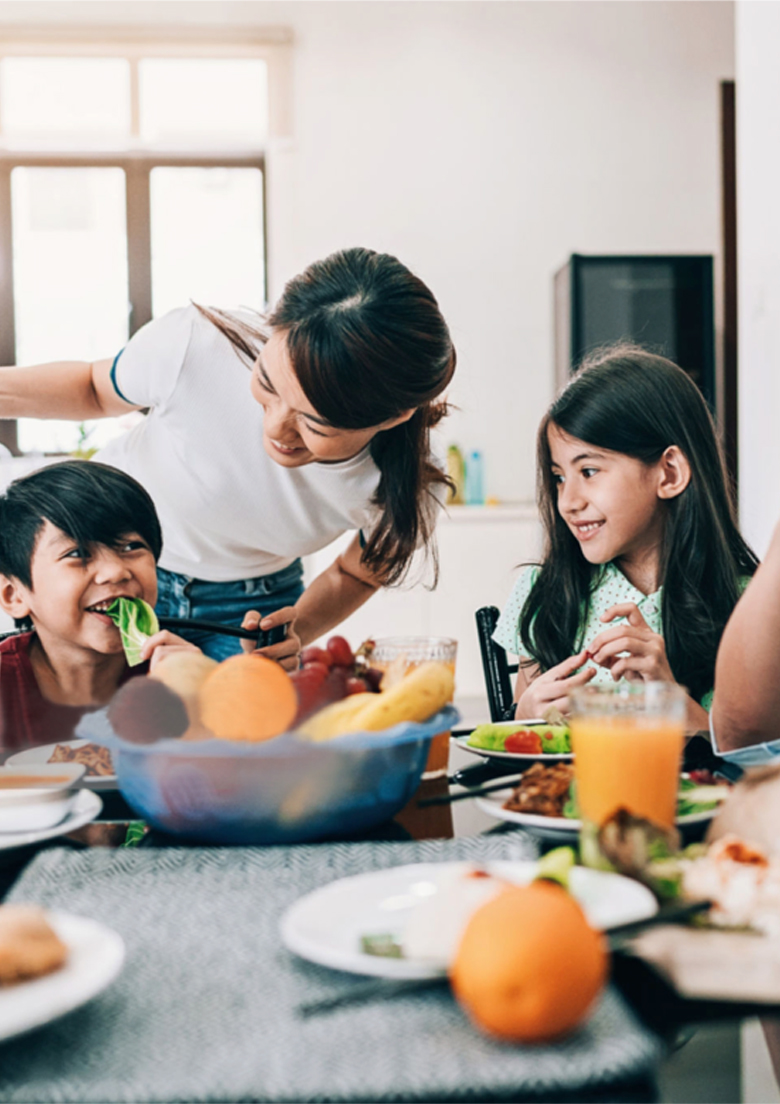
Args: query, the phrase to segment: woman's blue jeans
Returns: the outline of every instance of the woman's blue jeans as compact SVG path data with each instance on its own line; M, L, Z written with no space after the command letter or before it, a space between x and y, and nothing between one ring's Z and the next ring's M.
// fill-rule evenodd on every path
M158 567L158 596L156 608L157 615L193 619L203 619L239 626L248 610L256 610L265 616L283 607L295 604L303 591L303 568L300 560L296 560L293 564L274 574L230 582L210 582L171 572ZM181 630L177 633L203 649L204 653L219 661L242 651L240 639L223 635Z

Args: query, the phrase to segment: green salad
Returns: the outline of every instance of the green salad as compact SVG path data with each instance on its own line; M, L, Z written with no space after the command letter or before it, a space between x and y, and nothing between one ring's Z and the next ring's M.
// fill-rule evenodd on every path
M567 725L543 723L530 725L502 723L480 725L472 732L467 741L469 746L486 750L525 754L571 754L570 732Z
M678 818L715 810L728 794L729 786L714 784L701 784L688 777L681 776L679 783L676 815ZM562 816L573 819L579 819L580 815L577 804L575 782L571 782L568 798L563 808Z

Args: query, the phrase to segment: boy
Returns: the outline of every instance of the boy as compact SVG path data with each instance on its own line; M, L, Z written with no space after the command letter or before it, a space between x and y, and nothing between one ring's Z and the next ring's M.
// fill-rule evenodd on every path
M2 709L0 747L5 751L71 739L83 714L107 704L120 684L136 674L144 674L166 651L198 648L164 630L149 639L144 648L145 663L131 669L126 663L119 630L103 610L117 597L141 598L154 607L157 595L156 563L163 543L153 500L138 482L121 471L96 462L68 461L48 466L12 483L0 498L0 605L24 631L0 641L0 705Z

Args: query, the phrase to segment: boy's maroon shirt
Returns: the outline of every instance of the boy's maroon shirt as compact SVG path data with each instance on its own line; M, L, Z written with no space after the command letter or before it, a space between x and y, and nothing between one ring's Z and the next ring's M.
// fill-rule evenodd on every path
M48 701L42 694L37 682L30 657L30 649L34 633L28 632L7 637L0 642L0 751L9 752L73 739L76 726L89 709L85 707L68 706ZM127 667L120 680L120 685L136 675L148 674L148 662L132 668Z

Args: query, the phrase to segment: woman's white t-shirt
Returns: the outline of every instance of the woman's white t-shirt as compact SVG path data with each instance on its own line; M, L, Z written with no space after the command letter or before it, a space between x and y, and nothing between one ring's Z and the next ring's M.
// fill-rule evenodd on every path
M378 512L371 502L380 478L368 448L344 463L313 463L289 470L271 460L263 445L263 408L250 393L250 370L227 338L192 305L172 312L145 325L129 342L114 365L117 391L131 403L151 409L142 422L99 452L95 458L129 473L149 491L161 519L164 544L160 564L168 570L208 581L231 581L275 573L302 556L323 548L346 531L372 527Z

